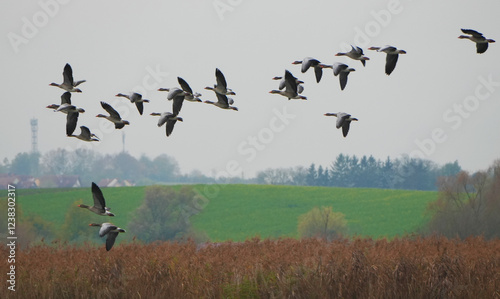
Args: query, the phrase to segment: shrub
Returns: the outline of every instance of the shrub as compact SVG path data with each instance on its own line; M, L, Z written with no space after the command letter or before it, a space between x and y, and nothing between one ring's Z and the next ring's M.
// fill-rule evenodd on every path
M338 212L334 212L332 207L320 207L322 208L315 207L310 211L303 215L299 216L298 231L300 238L309 237L317 237L329 240L338 239L347 231L347 222L343 213Z

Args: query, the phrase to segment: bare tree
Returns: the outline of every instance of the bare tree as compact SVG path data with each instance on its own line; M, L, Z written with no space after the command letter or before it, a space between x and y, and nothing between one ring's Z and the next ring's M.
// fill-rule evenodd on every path
M464 171L459 172L456 176L440 177L438 181L439 189L439 196L437 201L430 204L428 209L433 214L428 226L428 233L436 233L451 237L466 238L470 236L484 235L489 238L500 236L500 229L498 217L500 210L500 163L496 162L487 172L477 172L472 175Z

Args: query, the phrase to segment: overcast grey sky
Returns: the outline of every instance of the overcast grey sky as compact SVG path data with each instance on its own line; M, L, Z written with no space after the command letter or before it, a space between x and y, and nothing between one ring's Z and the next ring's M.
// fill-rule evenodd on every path
M151 157L164 153L176 158L183 172L198 169L207 174L253 175L264 168L316 164L327 165L339 154L372 155L378 159L397 158L405 154L429 159L440 164L457 160L463 168L472 171L484 169L500 156L500 40L499 1L394 1L262 1L258 0L108 1L41 0L37 1L0 1L2 48L0 75L2 83L3 106L0 112L1 160L31 149L30 118L37 117L39 125L39 150L43 153L59 147L71 150L80 147L88 147L102 153L116 153L122 150L122 132L126 137L126 150L137 158L143 153ZM229 87L237 93L234 99L239 111L224 110L202 103L185 103L181 112L184 122L176 124L173 134L167 138L164 129L156 126L157 119L148 113L171 111L171 104L157 88L177 86L177 76L184 78L194 90L203 93L202 100L215 100L215 93L202 89L215 83L214 71L217 66L224 73ZM86 125L101 138L102 142L90 144L65 136L65 116L45 108L49 104L60 102L61 89L49 86L51 82L61 83L64 64L71 63L75 80L88 80L80 86L84 93L71 95L73 103L87 110L80 117L78 125ZM318 85L312 72L300 74L300 67L290 63L310 55L324 63L343 62L355 68L344 91L340 91L338 79L328 69ZM268 92L279 84L270 78L283 74L286 68L304 82L306 101L290 100ZM492 44L486 53L478 55L472 42L458 39L460 28L472 28L499 42ZM385 54L365 50L370 46L381 46L389 44L405 50L391 76L384 75ZM102 99L111 104L132 124L121 130L111 129L107 121L94 116L104 112L99 103ZM335 127L335 118L322 116L327 112L347 112L358 118L346 139ZM333 55L350 44L360 45L371 60L363 68L360 62ZM151 100L141 117L127 100L113 95L137 90Z

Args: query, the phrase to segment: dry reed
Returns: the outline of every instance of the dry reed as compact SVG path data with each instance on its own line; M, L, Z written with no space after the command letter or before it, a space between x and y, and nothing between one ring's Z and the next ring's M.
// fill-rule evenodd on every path
M167 242L144 245L134 243L117 245L108 253L103 247L81 246L62 246L58 248L42 245L18 251L16 257L16 292L7 291L5 282L1 284L0 289L3 298L500 298L500 240L487 241L481 238L470 238L463 241L432 237L411 239L403 238L390 241L365 239L343 240L328 242L315 239L297 240L293 239L265 240L254 239L241 243L228 242L213 244L175 243ZM0 261L3 269L7 269L7 259ZM0 251L7 252L4 246Z

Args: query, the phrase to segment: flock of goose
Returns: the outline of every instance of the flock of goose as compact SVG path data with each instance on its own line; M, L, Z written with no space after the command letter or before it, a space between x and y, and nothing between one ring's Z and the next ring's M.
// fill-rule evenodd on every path
M314 69L316 82L319 83L323 74L323 69L328 68L333 69L334 76L338 76L341 90L344 90L347 84L349 73L356 70L350 67L346 64L338 62L331 65L322 64L319 60L311 57L307 57L300 61L295 61L291 63L295 65L300 64L302 73L306 72L310 69ZM308 100L305 96L301 95L304 89L302 85L304 82L293 76L290 71L286 70L284 77L274 77L273 80L281 80L279 86L279 90L273 90L269 93L283 95L289 99L295 99ZM386 54L385 74L389 75L394 71L400 54L406 54L406 51L397 48L393 46L385 46L383 47L369 47L368 50L372 50ZM489 43L494 43L494 40L485 38L482 33L471 29L460 29L465 35L459 35L459 39L468 39L476 43L476 52L479 54L486 52ZM346 112L340 112L336 113L324 113L325 116L337 116L336 129L342 128L342 134L346 138L352 121L359 121ZM354 60L360 61L366 67L366 61L371 59L364 55L363 51L360 47L351 45L351 50L348 52L339 52L334 56L346 56Z
M77 125L79 114L85 112L84 108L77 107L71 103L71 92L82 93L81 89L76 87L87 80L74 81L72 68L70 64L66 64L63 71L63 84L51 83L50 86L55 86L65 90L61 98L61 104L52 104L45 107L51 109L57 112L61 112L67 114L66 127L66 135L69 137L74 137L87 142L96 141L100 139L85 126L80 126L81 131L80 135L73 135ZM172 112L165 112L161 113L155 112L151 113L152 116L159 116L158 127L166 123L166 135L170 136L177 121L183 121L179 114L184 101L197 102L203 102L200 98L201 94L193 91L187 82L183 78L177 77L178 81L181 88L176 87L170 88L159 88L158 91L164 91L168 92L167 99L172 102ZM216 79L216 84L212 87L210 86L205 89L214 91L217 97L217 102L203 101L223 109L239 110L233 106L234 100L226 96L236 94L227 87L226 79L221 71L217 68L215 73ZM127 125L131 125L129 121L123 119L117 111L108 103L101 101L101 107L110 115L99 114L95 117L106 119L113 123L116 129L122 129ZM149 103L149 100L143 98L141 94L133 92L129 94L118 93L115 97L123 97L135 104L140 115L143 115L144 103Z
M77 87L86 80L74 81L71 65L66 64L63 73L63 84L52 83L49 85L58 87L66 91L61 96L61 103L46 106L50 109L67 114L66 127L66 136L74 137L87 142L99 141L98 137L85 126L80 126L81 131L79 135L72 135L77 125L79 114L86 112L83 108L73 105L71 99L71 93L79 93L83 92ZM172 102L172 112L151 113L152 116L159 116L158 127L165 125L166 129L166 135L170 136L177 121L184 121L179 115L184 101L195 102L202 102L200 93L194 92L184 79L177 77L180 87L162 88L157 90L167 92L167 99ZM310 69L314 69L316 80L319 84L323 74L323 69L332 68L334 76L338 76L341 90L345 89L349 73L356 70L343 63L337 62L331 65L322 64L319 60L307 56L304 60L291 62L295 65L301 64L301 72L305 73ZM215 70L216 84L204 88L214 92L218 102L204 101L204 103L211 104L219 108L238 111L237 107L233 106L234 100L227 97L236 93L227 86L227 82L222 72L218 68ZM289 99L295 99L308 100L305 96L301 95L304 89L302 85L304 81L297 79L290 71L286 70L284 76L271 78L279 81L278 90L270 90L270 94L278 94ZM106 216L115 216L106 205L104 197L101 190L96 184L92 183L93 206L78 205L99 215ZM406 51L390 46L371 47L367 50L372 50L386 54L385 74L389 75L394 71L400 54L406 54ZM471 29L461 29L465 35L460 35L459 39L468 39L476 43L476 52L480 54L486 52L489 43L494 43L494 40L485 38L481 33ZM125 232L125 230L107 222L101 224L91 223L90 226L100 226L99 237L107 236L106 243L106 251L111 249L119 233ZM108 103L101 101L101 106L109 115L99 114L95 117L107 119L114 124L116 129L121 129L130 124L127 120L122 119L119 113ZM348 134L351 122L359 120L344 112L326 113L323 115L337 117L336 129L342 128L342 133L345 138ZM136 106L139 114L143 115L144 105L150 101L144 98L138 93L123 94L118 92L117 97L124 97ZM354 60L359 60L364 67L370 58L366 57L360 47L350 46L353 48L349 52L343 53L339 52L335 56L346 56Z
M46 107L55 111L67 114L66 123L66 136L74 137L87 142L99 141L98 137L85 126L80 126L80 135L74 135L78 120L79 114L85 112L84 108L77 107L71 103L71 93L78 93L83 92L77 87L87 80L74 81L71 65L66 64L63 71L63 84L53 83L49 84L65 90L59 105L53 104ZM177 77L180 87L166 88L161 88L157 90L168 92L167 99L172 102L172 112L152 112L150 116L159 116L158 127L165 125L167 137L171 135L177 121L184 121L179 115L184 101L197 102L202 102L200 93L194 92L186 81L182 77ZM291 63L295 65L301 64L301 72L305 73L310 69L314 69L316 82L319 83L323 74L323 69L332 68L334 76L338 76L341 90L346 88L349 74L356 70L346 64L338 62L331 65L324 64L312 57L308 57ZM279 89L270 91L271 94L278 94L290 99L308 100L302 94L304 81L299 80L286 69L283 77L274 77L273 80L280 80ZM203 101L223 109L238 110L233 104L234 100L227 97L236 93L228 88L226 80L222 72L217 68L215 72L216 82L213 87L205 87L206 90L214 91L218 102ZM386 55L385 73L389 75L394 71L400 54L406 54L406 51L392 46L383 47L371 47L367 49L387 54ZM482 33L469 29L461 29L465 35L460 35L459 39L468 39L476 43L477 53L483 53L487 50L488 44L496 41L485 38ZM109 115L99 114L95 117L107 119L114 124L116 129L121 129L130 124L130 122L121 118L120 114L108 103L101 101L101 106ZM327 113L324 115L337 117L336 128L342 128L343 136L346 137L349 130L350 122L358 120L345 112ZM360 47L353 46L349 52L339 52L334 56L346 56L354 60L359 60L364 67L368 59ZM149 100L143 98L141 94L137 93L123 94L118 92L117 97L124 97L137 106L140 116L144 110L144 103L149 103Z

